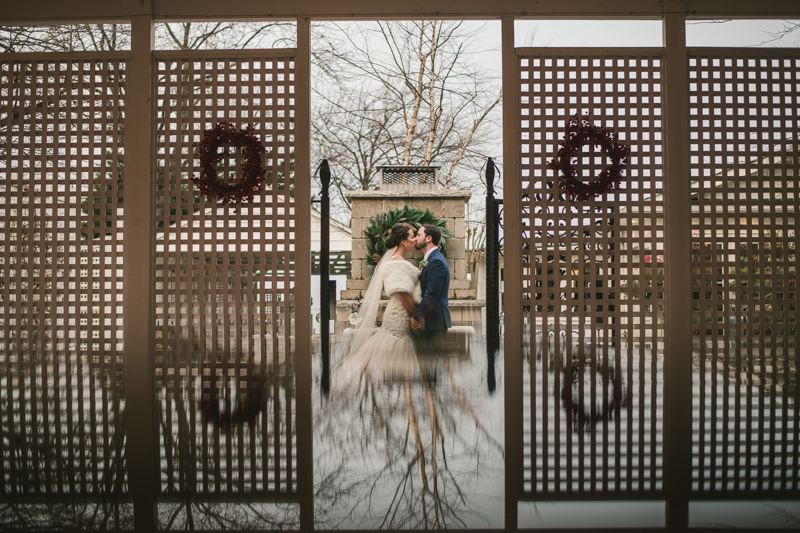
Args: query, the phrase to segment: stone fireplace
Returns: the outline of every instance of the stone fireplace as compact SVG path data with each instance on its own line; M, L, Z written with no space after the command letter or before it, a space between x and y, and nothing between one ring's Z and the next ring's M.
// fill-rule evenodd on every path
M465 220L466 205L472 194L470 190L439 190L430 187L428 183L412 183L408 181L425 181L412 177L399 189L400 181L394 178L392 183L382 182L382 189L374 191L350 191L345 195L352 203L351 225L352 237L352 259L351 278L346 281L346 290L341 292L341 299L337 304L336 332L340 333L348 327L349 306L364 295L370 283L368 278L372 272L366 261L367 241L363 233L370 224L369 219L396 208L402 209L405 205L411 208L430 211L433 216L445 222L447 229L454 237L447 240L447 259L451 274L449 305L454 328L449 336L459 344L468 333L481 332L481 311L486 302L477 300L475 290L470 288L470 283L466 273L465 252L466 225ZM421 252L416 252L415 257L420 256ZM384 170L384 180L388 173ZM390 167L394 169L405 167Z

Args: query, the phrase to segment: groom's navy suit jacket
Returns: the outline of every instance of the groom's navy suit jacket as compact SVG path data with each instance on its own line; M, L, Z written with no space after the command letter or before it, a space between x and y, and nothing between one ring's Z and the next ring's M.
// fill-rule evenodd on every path
M439 250L435 249L429 256L427 265L422 271L420 278L422 300L412 315L413 318L422 323L425 331L446 329L451 327L451 318L448 305L448 295L450 279L450 271L446 260Z

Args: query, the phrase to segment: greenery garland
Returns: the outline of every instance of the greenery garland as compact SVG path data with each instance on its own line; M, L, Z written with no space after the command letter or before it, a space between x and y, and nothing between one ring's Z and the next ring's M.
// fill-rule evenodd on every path
M556 158L548 162L548 168L555 170L558 176L560 189L567 194L571 202L591 200L613 190L618 187L623 178L623 174L630 151L628 146L619 142L617 134L612 130L594 126L590 120L574 115L566 126L565 137L560 146ZM584 182L580 179L578 170L573 166L572 160L578 158L584 145L593 145L601 148L611 162L592 181Z
M404 224L416 230L424 224L430 224L440 229L442 236L439 247L442 253L446 258L446 239L454 237L446 229L445 222L434 217L429 210L423 211L405 206L401 209L396 208L386 213L377 212L375 217L369 219L370 225L363 232L367 240L367 263L371 269L374 269L386 251L386 240L392 227L397 224ZM419 257L416 262L421 262L423 257Z

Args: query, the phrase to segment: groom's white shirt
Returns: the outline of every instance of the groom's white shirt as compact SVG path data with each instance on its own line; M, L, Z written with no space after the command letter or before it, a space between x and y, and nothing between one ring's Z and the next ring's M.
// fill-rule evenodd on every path
M430 255L434 250L439 249L436 247L432 247L426 252L423 259L427 261Z

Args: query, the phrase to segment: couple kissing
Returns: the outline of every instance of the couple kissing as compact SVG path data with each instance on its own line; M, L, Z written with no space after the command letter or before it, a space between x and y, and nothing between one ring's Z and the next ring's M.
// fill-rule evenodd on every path
M448 301L450 271L447 262L438 247L441 240L441 231L436 226L425 224L416 231L410 226L398 224L391 229L386 241L387 250L377 265L359 311L359 321L356 326L349 354L342 365L342 370L377 379L385 378L387 374L402 378L408 378L419 369L418 355L440 356L443 352L445 335L451 323ZM406 255L413 250L423 251L425 257L418 268L406 260ZM380 327L376 329L377 319L382 291L389 297ZM420 333L412 336L412 331Z

